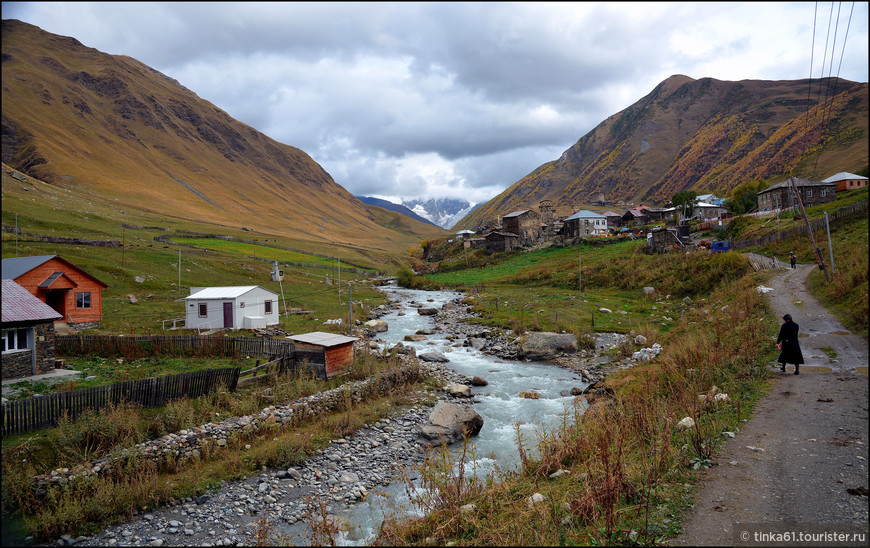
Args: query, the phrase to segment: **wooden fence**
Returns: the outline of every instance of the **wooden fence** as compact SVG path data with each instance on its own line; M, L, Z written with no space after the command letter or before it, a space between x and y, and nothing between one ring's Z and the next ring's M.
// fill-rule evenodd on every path
M185 396L192 398L203 396L219 386L224 386L231 391L235 390L239 380L240 368L224 368L203 370L154 378L128 381L108 385L46 395L3 404L0 413L0 428L3 436L29 432L46 427L55 426L64 414L75 419L87 409L96 410L126 402L148 407L155 407Z
M60 335L55 337L55 351L60 356L80 355L123 356L131 359L157 354L183 356L221 356L234 357L243 356L271 358L293 352L294 346L293 341L262 338L247 338L213 337L190 335L111 336L99 335Z
M798 225L793 226L787 229L768 234L762 237L748 240L736 241L731 244L732 249L740 249L750 247L767 245L778 240L784 239L805 234L807 233L806 224L802 222ZM828 221L832 223L836 221L868 210L868 201L864 200L838 209L828 213ZM825 228L825 218L823 217L809 221L810 227L813 232L817 230Z

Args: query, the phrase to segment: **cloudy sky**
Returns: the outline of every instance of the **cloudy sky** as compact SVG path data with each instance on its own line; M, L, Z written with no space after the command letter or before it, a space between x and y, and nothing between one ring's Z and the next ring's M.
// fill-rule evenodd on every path
M305 150L351 193L393 199L451 197L480 202L491 198L545 162L553 160L604 119L638 101L669 75L684 74L694 78L787 80L831 75L862 82L868 81L868 3L504 3L175 3L2 3L3 19L20 19L56 34L71 36L106 53L129 55L168 75L233 116L277 140Z

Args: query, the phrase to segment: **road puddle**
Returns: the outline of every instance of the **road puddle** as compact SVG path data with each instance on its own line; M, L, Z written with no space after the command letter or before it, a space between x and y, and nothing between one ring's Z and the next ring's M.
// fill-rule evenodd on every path
M865 376L868 375L868 366L859 366L861 367L856 367L855 369L857 373L865 375Z
M831 334L838 335L850 335L853 333L846 331L833 331L835 332L831 332Z

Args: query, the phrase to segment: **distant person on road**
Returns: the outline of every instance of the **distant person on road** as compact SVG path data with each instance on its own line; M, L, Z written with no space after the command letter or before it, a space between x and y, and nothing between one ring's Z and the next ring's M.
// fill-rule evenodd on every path
M795 365L794 375L799 375L799 365L804 363L804 359L799 345L798 338L799 325L794 322L790 314L785 314L783 317L784 322L781 327L777 340L777 347L781 352L777 361L781 364L781 372L786 372L786 365L790 363Z
M791 267L792 269L796 269L796 257L794 252L791 252L790 255L790 261Z

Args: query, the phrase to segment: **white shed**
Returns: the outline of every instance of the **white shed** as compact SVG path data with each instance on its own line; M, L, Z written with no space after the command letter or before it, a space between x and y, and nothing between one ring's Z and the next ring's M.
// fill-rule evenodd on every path
M222 287L192 287L190 295L184 299L186 312L185 327L189 329L216 329L220 328L237 329L246 329L261 328L279 323L278 294L258 286L224 286Z

